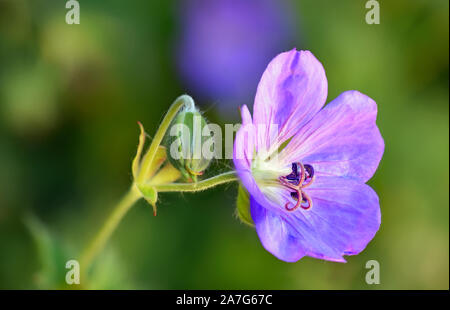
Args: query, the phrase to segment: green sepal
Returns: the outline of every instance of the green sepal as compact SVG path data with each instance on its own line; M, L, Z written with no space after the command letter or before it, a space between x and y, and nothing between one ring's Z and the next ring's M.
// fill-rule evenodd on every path
M137 185L145 200L152 206L154 215L155 217L157 212L156 204L158 197L158 193L154 187L149 185L142 184L138 184L140 185Z
M236 203L237 208L236 209L236 214L242 223L252 226L254 226L254 223L251 216L250 209L250 201L248 192L245 189L242 185L239 185L237 198Z
M141 155L145 142L145 131L143 126L139 121L138 124L140 129L139 142L137 152L132 162L132 170L133 178L136 179L139 172L140 165Z

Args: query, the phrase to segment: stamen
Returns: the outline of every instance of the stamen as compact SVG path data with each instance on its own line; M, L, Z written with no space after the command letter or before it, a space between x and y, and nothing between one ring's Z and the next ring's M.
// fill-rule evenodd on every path
M310 185L314 179L314 169L311 165L307 164L305 164L304 167L307 173L305 180L308 180L308 183L304 184L303 185L302 187L304 188Z
M305 164L304 167L306 171L308 174L307 178L312 178L314 175L314 169L311 165L307 164Z
M314 174L314 170L313 166L309 165L310 164L305 164L304 167L306 171L307 171L309 176L312 177Z
M292 163L292 171L289 175L280 177L279 180L282 185L293 191L290 194L292 199L296 200L296 204L292 207L289 206L293 204L290 202L285 203L285 209L289 211L293 211L300 207L305 210L311 209L313 203L311 199L303 190L303 189L311 185L315 179L314 170L312 166L308 164L304 165L298 162L299 163ZM300 175L298 170L298 166L300 166ZM305 184L303 183L307 180L309 181Z
M286 176L286 179L290 181L290 183L298 185L299 180L297 164L296 163L292 163L292 173Z

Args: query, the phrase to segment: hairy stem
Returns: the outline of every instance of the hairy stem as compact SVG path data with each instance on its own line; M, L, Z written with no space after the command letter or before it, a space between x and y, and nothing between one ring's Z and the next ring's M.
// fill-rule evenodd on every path
M160 185L153 185L157 192L193 192L202 191L213 187L222 184L230 182L236 181L237 179L236 173L234 171L230 171L198 182L192 183L175 183Z
M142 197L142 195L135 185L134 183L129 191L118 203L109 217L103 225L95 237L90 244L88 248L82 254L80 262L80 266L84 274L86 274L90 266L96 257L101 251L104 247L106 243L118 225L125 215L130 209L138 199Z

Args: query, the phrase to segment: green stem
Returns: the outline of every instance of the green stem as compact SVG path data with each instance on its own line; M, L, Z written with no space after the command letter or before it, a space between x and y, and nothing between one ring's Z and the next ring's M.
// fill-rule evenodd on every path
M197 182L193 183L175 183L160 185L153 185L157 192L193 192L202 191L213 187L222 184L230 182L237 180L237 177L235 171L231 171L218 175L214 176L214 177Z
M138 199L142 197L142 195L135 185L134 183L129 191L119 202L114 209L112 213L106 221L89 246L83 253L81 257L80 264L84 274L86 274L91 264L100 251L103 249L106 243L118 225L125 215Z
M148 151L145 155L142 161L141 168L136 181L139 184L143 182L145 178L149 173L150 168L157 150L163 139L166 132L172 121L177 114L180 109L184 106L193 106L194 104L193 99L187 95L183 95L178 97L170 107L163 120L158 130L153 139Z

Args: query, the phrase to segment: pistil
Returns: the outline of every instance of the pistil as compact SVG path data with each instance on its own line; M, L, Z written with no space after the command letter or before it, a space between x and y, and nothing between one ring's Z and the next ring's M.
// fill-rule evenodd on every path
M288 211L294 211L300 207L305 210L307 210L311 208L313 204L311 199L304 191L304 189L312 184L315 178L314 174L314 170L312 166L307 164L305 165L299 162L295 162L297 163L292 163L292 171L289 175L280 177L279 180L281 184L291 190L291 197L296 200L296 204L292 207L292 203L288 201L285 205L285 209ZM299 174L298 167L300 167L300 172Z

